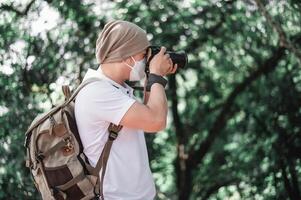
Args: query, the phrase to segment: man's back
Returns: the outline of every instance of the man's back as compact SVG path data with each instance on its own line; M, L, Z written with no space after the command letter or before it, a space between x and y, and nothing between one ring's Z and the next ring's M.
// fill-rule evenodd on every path
M84 152L88 158L92 166L95 166L98 159L108 138L108 133L107 129L111 122L118 125L124 115L130 107L137 101L133 95L133 89L126 85L126 88L111 80L106 77L99 71L89 69L84 79L88 77L94 76L102 78L103 80L92 83L83 88L78 95L75 102L75 115L79 133L84 147ZM124 126L112 146L108 162L104 180L104 195L105 199L137 199L142 200L154 199L156 191L149 165L147 150L143 130L128 128Z

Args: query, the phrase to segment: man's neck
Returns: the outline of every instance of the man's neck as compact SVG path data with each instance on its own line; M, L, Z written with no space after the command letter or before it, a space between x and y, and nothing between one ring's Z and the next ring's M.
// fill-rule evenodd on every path
M114 81L122 86L126 88L126 86L124 82L126 80L123 80L123 77L119 76L117 76L121 73L114 72L114 68L113 66L103 66L99 65L99 67L103 74L108 78ZM113 70L108 70L108 67L112 67L110 68L113 69Z

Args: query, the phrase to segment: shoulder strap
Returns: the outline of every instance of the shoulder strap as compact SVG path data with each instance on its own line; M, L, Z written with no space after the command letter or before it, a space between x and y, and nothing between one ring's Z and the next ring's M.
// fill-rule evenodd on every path
M70 89L68 85L63 85L62 88L63 94L64 92L65 100L67 100L71 97L71 93Z
M87 79L79 85L75 91L73 93L69 99L64 102L64 103L53 108L52 109L52 110L39 119L35 122L32 123L27 130L25 134L26 135L32 131L32 130L46 119L51 115L61 108L65 106L71 102L76 96L81 89L88 84L93 82L102 80L101 78L93 77Z
M74 100L76 96L82 88L86 86L88 84L93 82L102 80L101 78L93 77L91 78L89 78L82 82L76 89L72 94L70 97L64 104L65 105L69 104L70 102Z
M93 172L94 175L98 177L97 178L96 184L94 190L95 194L96 194L100 195L104 200L103 193L103 185L104 177L108 160L109 156L113 141L117 138L119 132L122 128L123 127L122 125L118 125L118 126L112 123L111 123L108 128L109 132L109 136L107 141L104 147L100 157L98 160ZM98 175L102 167L102 170L101 177Z

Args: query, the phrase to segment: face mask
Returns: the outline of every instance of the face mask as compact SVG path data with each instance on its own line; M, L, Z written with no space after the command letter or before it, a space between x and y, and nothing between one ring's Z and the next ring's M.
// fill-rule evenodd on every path
M135 59L131 56L132 60L133 59L135 63L133 67L131 66L126 63L124 63L132 69L132 71L131 69L129 80L132 81L139 81L145 77L145 65L146 67L145 57L144 59L139 61L135 61Z

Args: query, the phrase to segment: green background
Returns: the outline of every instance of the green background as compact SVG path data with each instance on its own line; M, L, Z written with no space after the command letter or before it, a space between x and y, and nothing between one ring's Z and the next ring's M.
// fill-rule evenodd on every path
M301 3L297 0L274 0L262 1L258 4L252 0L197 0L173 1L135 0L129 1L53 0L11 1L1 0L0 11L0 199L39 199L28 170L24 165L25 151L23 145L25 131L36 115L63 101L61 84L69 84L73 90L79 84L88 68L96 69L97 65L94 53L96 39L104 24L111 19L121 19L131 21L147 31L149 40L155 45L164 45L168 50L187 51L189 62L186 68L178 70L177 74L168 76L169 82L167 92L169 107L168 128L156 134L146 134L151 167L158 191L158 199L202 200L207 199L286 199L297 200L301 199L300 189L301 159L301 55L300 51L301 33ZM141 92L137 90L136 95L141 96Z

